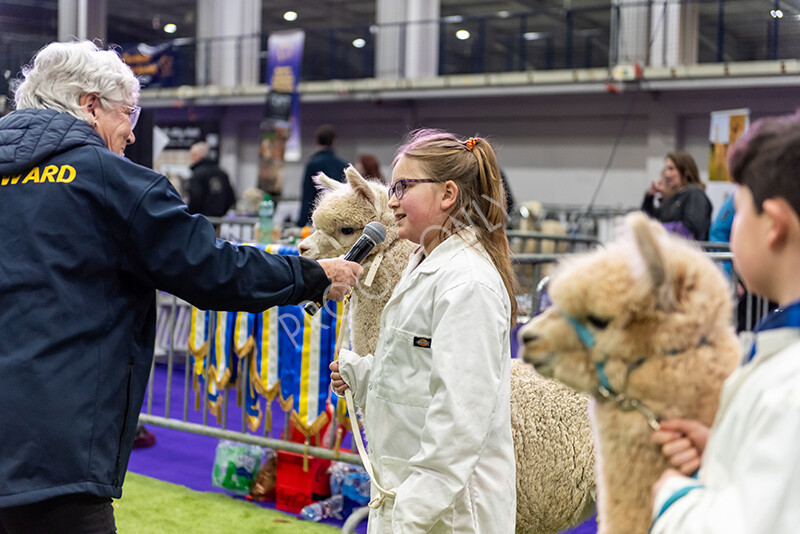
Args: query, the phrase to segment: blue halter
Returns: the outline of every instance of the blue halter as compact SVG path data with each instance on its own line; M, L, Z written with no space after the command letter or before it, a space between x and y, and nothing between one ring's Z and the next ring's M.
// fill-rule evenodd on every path
M595 340L594 335L590 332L586 326L575 318L561 311L558 312L568 321L575 331L577 335L586 348L592 348L595 344Z
M621 411L638 411L646 417L650 426L656 431L660 428L658 416L637 399L628 397L625 393L616 392L611 386L605 371L606 359L594 363L599 384L596 391L602 399L614 402ZM574 317L559 310L560 315L570 324L583 345L588 349L593 348L596 343L595 336L584 324ZM628 365L628 374L645 362L645 357ZM672 350L664 353L665 356L674 356L682 352L677 350ZM698 346L707 345L707 340L702 336Z
M595 337L584 324L572 316L562 311L558 311L569 323L573 328L576 334L580 340L587 349L591 349L595 344ZM605 368L606 360L594 363L599 382L602 388L609 392L614 392L605 373Z

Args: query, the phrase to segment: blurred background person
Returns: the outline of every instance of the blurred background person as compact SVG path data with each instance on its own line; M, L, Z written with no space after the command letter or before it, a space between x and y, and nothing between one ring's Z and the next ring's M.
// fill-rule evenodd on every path
M189 199L188 204L189 212L202 214L207 216L220 217L226 214L228 210L234 206L235 196L227 174L209 157L210 147L207 142L198 142L191 146L190 151L192 175L189 182Z
M645 195L641 208L646 213L661 222L668 231L696 240L707 241L711 222L712 205L705 192L705 186L700 180L698 168L692 156L682 150L668 153L665 159L661 179L657 182L653 182Z
M362 153L362 154L357 155L355 167L358 172L365 178L376 180L387 183L382 174L379 161L374 155Z
M305 168L302 186L302 201L301 210L297 226L311 226L311 214L319 192L313 180L314 176L321 172L333 179L344 182L344 170L349 164L338 157L333 150L336 138L336 131L332 125L327 124L319 127L315 132L315 136L318 147L318 151L311 156Z

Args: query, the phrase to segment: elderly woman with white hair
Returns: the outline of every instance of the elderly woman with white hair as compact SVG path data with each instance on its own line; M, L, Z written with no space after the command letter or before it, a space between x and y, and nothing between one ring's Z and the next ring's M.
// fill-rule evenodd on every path
M341 300L363 271L357 264L338 259L315 262L306 258L270 255L254 247L239 246L216 239L212 225L202 216L192 216L166 177L123 158L126 146L136 140L133 131L138 115L139 82L115 52L101 50L89 42L48 44L22 72L22 81L15 93L16 110L0 119L0 401L0 532L20 533L59 532L103 533L116 532L110 498L119 498L153 356L156 289L165 290L204 309L261 311L269 307L329 297Z

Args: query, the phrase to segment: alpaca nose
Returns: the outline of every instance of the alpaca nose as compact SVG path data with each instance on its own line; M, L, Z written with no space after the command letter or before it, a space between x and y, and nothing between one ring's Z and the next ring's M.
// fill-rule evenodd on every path
M310 247L305 241L301 241L298 245L298 251L301 256L303 256L309 251Z

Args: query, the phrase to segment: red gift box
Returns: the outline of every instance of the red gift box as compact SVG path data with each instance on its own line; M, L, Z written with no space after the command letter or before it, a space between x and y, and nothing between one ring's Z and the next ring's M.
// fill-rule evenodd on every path
M277 466L276 495L276 508L291 513L299 513L303 507L313 502L324 499L330 495L329 475L328 471L331 461L312 457L308 458L309 471L304 471L303 466L304 459L302 454L283 451L278 451Z

